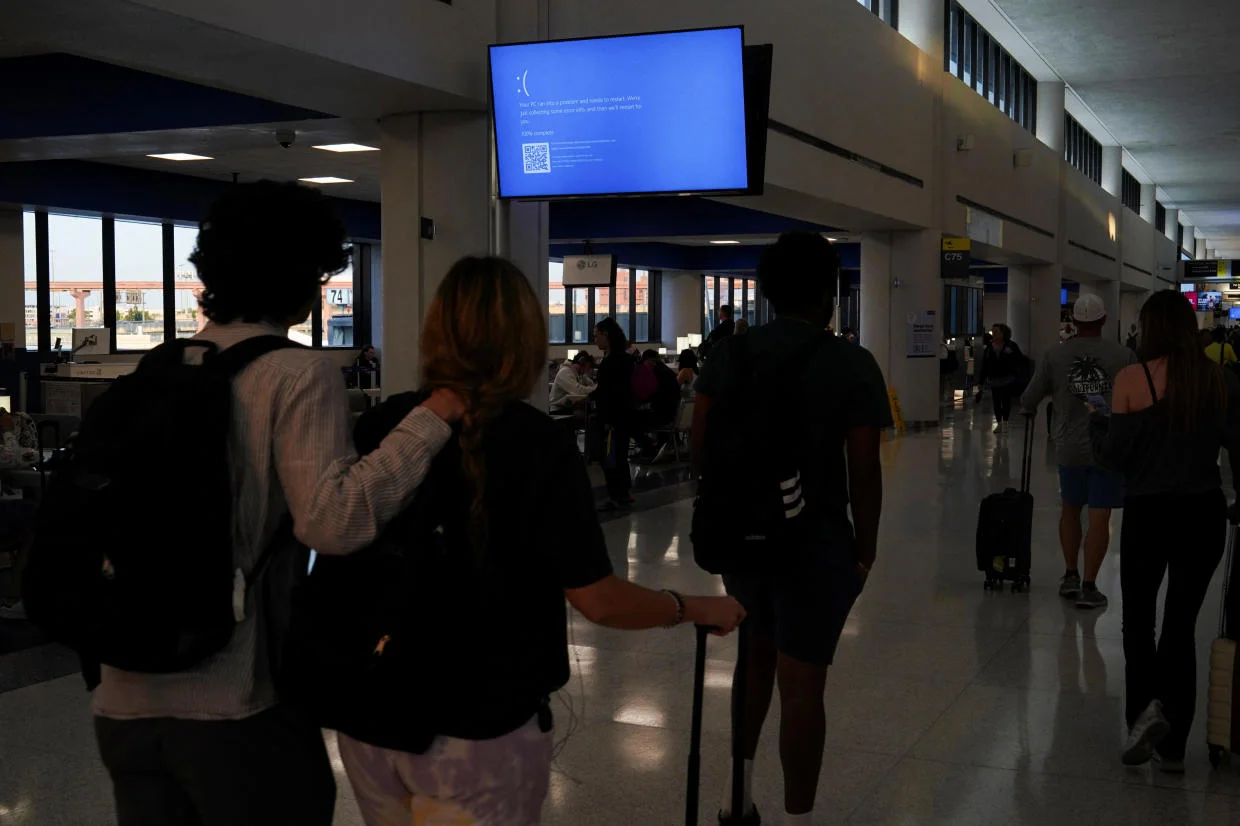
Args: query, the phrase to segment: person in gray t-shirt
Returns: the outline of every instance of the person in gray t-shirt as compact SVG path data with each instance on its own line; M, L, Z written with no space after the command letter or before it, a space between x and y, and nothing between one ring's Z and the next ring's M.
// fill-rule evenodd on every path
M1056 447L1062 503L1060 536L1066 567L1059 595L1075 600L1078 608L1106 608L1107 599L1094 584L1109 545L1111 509L1123 507L1124 476L1097 466L1094 460L1089 430L1090 414L1087 404L1109 408L1114 378L1124 367L1137 362L1135 353L1121 344L1103 339L1101 333L1106 320L1106 309L1100 297L1086 293L1073 305L1077 335L1048 351L1021 399L1022 410L1033 412L1047 395L1053 398L1052 432ZM1089 529L1082 538L1081 518L1084 507L1089 507ZM1085 565L1083 580L1078 566L1083 538Z

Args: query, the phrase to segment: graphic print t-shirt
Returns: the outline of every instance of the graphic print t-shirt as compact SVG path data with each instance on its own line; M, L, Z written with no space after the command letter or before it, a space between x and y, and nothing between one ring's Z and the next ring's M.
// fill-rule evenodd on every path
M1075 337L1051 349L1044 358L1022 400L1022 406L1027 409L1047 395L1053 395L1053 430L1058 462L1061 466L1078 466L1094 464L1089 432L1089 412L1085 403L1089 396L1102 395L1110 406L1114 380L1119 371L1136 361L1135 353L1118 343L1099 338Z

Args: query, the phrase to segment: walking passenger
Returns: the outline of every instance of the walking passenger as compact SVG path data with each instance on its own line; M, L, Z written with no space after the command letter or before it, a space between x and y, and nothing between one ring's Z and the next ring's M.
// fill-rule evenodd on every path
M1021 407L1031 415L1046 396L1053 397L1053 430L1058 464L1062 507L1059 532L1066 568L1060 587L1060 596L1075 600L1078 608L1106 608L1108 598L1096 588L1096 580L1109 545L1111 510L1123 507L1124 475L1098 466L1094 458L1090 438L1088 400L1103 409L1110 406L1114 380L1121 370L1135 362L1137 356L1130 350L1101 336L1108 314L1101 298L1087 293L1075 302L1073 316L1078 331L1075 337L1049 350L1021 400ZM1082 536L1082 510L1088 506L1088 531ZM1083 582L1080 565L1082 539L1084 543L1084 577Z
M599 417L606 428L603 467L608 499L600 510L613 511L630 507L635 501L631 493L632 481L630 474L629 453L636 416L636 403L632 387L632 380L637 361L628 353L628 343L625 335L616 321L609 317L599 322L595 329L595 344L605 354L597 369L597 388L593 396Z
M745 812L730 812L731 790L727 793L720 823L749 826L760 822L750 790L753 762L776 682L780 693L780 751L784 779L785 825L810 826L824 753L826 676L845 622L875 560L882 491L879 451L881 429L892 425L889 401L879 366L867 350L824 332L832 316L839 263L832 245L819 234L798 232L785 234L764 252L756 275L778 317L716 350L699 379L693 435L694 468L700 471L709 455L730 449L730 445L709 443L705 437L710 408L750 384L737 358L759 370L788 371L781 404L788 413L779 425L803 435L804 449L798 468L810 535L804 547L789 547L779 566L760 574L724 577L727 588L750 612L742 631L748 652L744 694L733 695L734 727L740 720L745 774ZM745 347L747 356L732 356L738 347Z
M982 388L987 382L991 389L996 425L993 432L1002 435L1007 435L1013 402L1020 392L1019 382L1027 369L1027 360L1016 343L1011 340L1011 328L1005 324L994 324L991 331L991 342L984 350L978 384L977 401L981 400Z
M1196 623L1209 584L1224 552L1227 527L1227 503L1222 490L1218 462L1220 447L1227 447L1233 479L1240 479L1240 380L1207 357L1199 345L1195 312L1180 292L1156 292L1141 309L1140 365L1125 368L1115 380L1112 416L1095 409L1091 425L1098 462L1125 474L1127 486L1126 512L1121 535L1121 578L1126 688L1126 716L1130 733L1121 758L1126 765L1140 765L1157 756L1164 771L1180 773L1197 703ZM1161 635L1155 640L1158 594L1165 578L1167 582Z
M431 743L424 753L411 753L340 733L341 756L367 826L408 823L471 826L534 826L549 786L553 742L550 697L570 679L565 599L593 623L616 629L639 630L695 623L730 633L744 617L744 609L730 597L695 597L649 590L615 576L593 505L590 483L574 442L545 415L525 403L542 374L547 340L545 311L524 275L506 260L466 257L450 270L432 303L422 332L423 389L445 388L468 400L460 429L427 479L423 494L431 499L443 554L430 545L405 548L425 577L400 603L409 614L396 628L410 630L417 642L405 669L392 666L384 674L410 673L414 687L385 683L374 694L405 704L379 741L402 735L427 736ZM397 396L363 418L358 427L358 447L363 453L387 444L388 430L426 397L425 393ZM548 502L561 506L555 518L545 518Z
M328 826L334 817L335 783L319 728L279 701L272 682L265 618L288 606L268 603L266 588L250 588L242 617L226 647L186 672L161 674L136 673L105 666L93 702L100 753L111 778L119 826ZM380 448L360 462L353 448L345 384L331 358L300 347L267 353L241 371L235 381L228 447L232 478L234 560L238 571L250 572L289 515L297 540L323 554L346 554L367 546L412 497L464 408L445 387L406 414ZM284 336L311 313L325 278L348 265L345 229L320 193L303 186L262 181L233 187L208 211L191 258L206 289L201 303L209 322L198 336L224 350L258 336ZM177 537L161 537L172 553Z

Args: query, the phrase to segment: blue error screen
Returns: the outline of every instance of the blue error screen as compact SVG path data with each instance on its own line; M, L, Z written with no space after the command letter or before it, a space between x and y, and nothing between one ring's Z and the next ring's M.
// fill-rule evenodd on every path
M736 191L748 187L742 29L723 29L491 47L491 71L501 197L534 198L613 194Z

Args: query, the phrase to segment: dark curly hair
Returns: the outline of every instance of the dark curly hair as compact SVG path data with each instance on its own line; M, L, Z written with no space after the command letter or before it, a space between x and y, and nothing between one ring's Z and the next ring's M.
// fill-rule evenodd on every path
M757 277L764 295L778 314L792 312L804 306L826 306L837 293L840 264L835 248L822 235L805 231L791 231L780 236L778 240L765 249L758 264Z
M196 248L190 257L205 288L201 301L205 316L218 323L255 322L298 323L308 315L326 278L343 270L349 262L345 227L320 191L298 184L266 180L234 186L211 206L201 225Z

